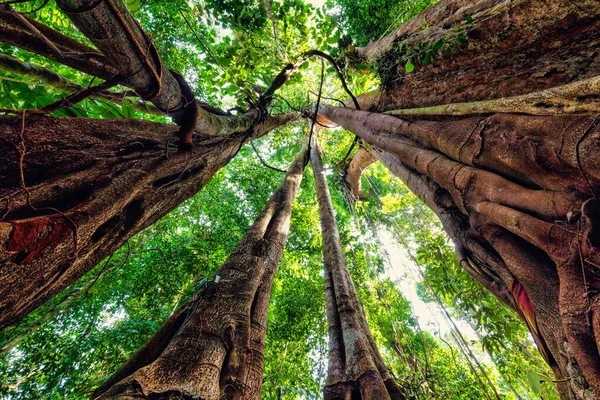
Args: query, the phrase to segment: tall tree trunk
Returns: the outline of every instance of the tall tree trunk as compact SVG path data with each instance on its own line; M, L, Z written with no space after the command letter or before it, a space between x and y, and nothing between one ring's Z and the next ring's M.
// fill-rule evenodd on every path
M259 399L262 385L263 355L268 306L273 278L288 235L292 205L300 184L305 166L308 160L308 149L306 144L291 165L280 189L273 194L264 209L230 256L210 281L203 285L190 301L174 314L169 319L140 351L133 355L125 365L96 390L92 398L110 399L114 398L159 399L173 398L232 399Z
M381 357L369 329L345 261L327 183L322 164L321 155L318 143L314 134L311 143L311 161L314 174L320 213L323 247L325 294L330 346L330 356L327 381L324 391L324 399L404 399L402 392L390 374Z
M135 234L153 223L200 190L208 180L234 156L243 144L294 118L290 115L269 118L252 130L229 138L194 135L194 149L182 151L176 144L177 126L129 120L106 120L44 117L30 114L16 117L0 116L0 153L4 155L0 170L0 328L15 323L80 277L104 258L116 250Z
M600 165L597 161L600 133L597 117L547 117L504 114L447 121L406 121L390 116L322 105L320 112L326 118L339 124L383 152L373 151L377 156L438 214L444 226L457 245L461 265L487 288L514 308L527 323L542 353L559 379L570 378L569 389L560 384L562 395L583 398L587 385L596 396L600 396L600 359L598 348L600 325L600 311L597 306L600 292L600 254L598 250L597 227L600 204L595 197L600 189ZM579 375L580 368L587 383Z

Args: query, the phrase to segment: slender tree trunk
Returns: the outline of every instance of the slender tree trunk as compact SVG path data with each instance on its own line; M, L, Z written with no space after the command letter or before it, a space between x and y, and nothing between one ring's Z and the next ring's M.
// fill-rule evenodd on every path
M438 122L428 121L409 122L389 116L322 105L320 112L323 116L347 129L383 152L374 151L375 155L406 183L440 218L445 228L456 243L461 264L477 280L517 311L527 323L542 353L559 379L570 378L569 387L563 382L560 389L563 395L583 398L587 385L596 396L600 394L600 359L595 332L600 332L600 312L597 308L599 291L600 257L596 228L599 212L595 196L600 188L600 165L597 161L600 133L597 117L540 117L505 114ZM580 377L580 369L587 382Z
M324 399L404 399L405 397L385 366L370 332L344 258L327 183L322 164L320 151L315 134L311 143L311 160L319 204L323 242L323 251L326 307L330 344L330 356L327 381L324 391Z
M4 155L0 170L0 328L16 323L28 313L72 283L121 246L132 236L156 221L201 189L208 180L234 156L243 144L294 118L290 115L269 118L253 130L228 138L194 135L194 149L183 151L176 144L176 126L138 121L58 118L24 114L18 117L0 116L0 153Z
M308 158L308 149L306 144L292 163L280 189L273 194L264 209L230 256L211 280L200 288L193 298L169 319L140 351L133 355L125 365L96 390L92 398L110 399L114 398L159 399L173 398L232 399L259 399L262 385L263 353L266 330L268 306L273 278L288 235L292 204L297 193Z
M357 198L365 198L369 196L362 191L361 177L364 171L371 165L378 160L367 150L361 147L360 147L354 155L346 170L344 178L350 187L352 194Z

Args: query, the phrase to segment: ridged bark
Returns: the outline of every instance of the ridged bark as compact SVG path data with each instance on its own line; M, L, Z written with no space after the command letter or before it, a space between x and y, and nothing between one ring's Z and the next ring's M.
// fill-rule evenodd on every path
M377 61L386 91L362 98L376 105L378 111L418 108L517 96L600 75L600 54L597 50L600 45L600 3L594 0L511 1L505 0L441 0L397 29L394 33L358 50L359 55L371 61ZM417 57L420 61L437 41L447 37L444 42L452 45L451 54L438 54L439 59L426 65L414 59L415 71L405 73L406 54L421 54ZM454 40L459 29L465 29L469 34L463 34L468 44ZM425 46L423 51L418 48L419 42ZM585 101L596 101L591 95ZM472 24L467 21L466 16L472 17ZM542 108L546 102L537 101Z
M390 116L322 105L320 113L326 118L339 124L376 148L373 153L435 212L456 244L461 265L477 280L517 311L527 324L546 360L554 370L559 380L569 377L571 381L559 384L562 397L584 398L587 385L596 397L600 394L600 359L595 332L600 332L598 303L600 255L596 233L600 206L594 196L600 189L600 165L597 160L600 138L600 128L597 117L547 117L506 114L446 121L406 121Z
M378 349L372 337L347 267L341 244L329 191L323 168L319 146L315 134L311 143L311 161L314 174L321 222L324 267L325 295L330 346L327 381L324 390L324 398L333 400L340 399L370 399L375 400L404 399L402 392L384 364Z
M271 197L264 209L249 229L236 248L210 281L203 285L189 301L175 313L168 320L141 350L134 354L126 364L94 392L92 399L169 399L174 398L211 400L218 399L259 399L262 385L264 343L266 332L268 306L273 278L287 238L293 202L296 196L308 158L308 149L305 144L290 167L282 185Z
M0 116L0 152L4 155L0 170L0 328L16 323L34 309L72 283L121 246L131 237L156 221L201 189L214 173L227 164L243 144L292 119L295 114L270 118L252 131L225 138L194 135L194 149L183 151L176 145L177 126L138 121L58 118L26 114L18 117Z

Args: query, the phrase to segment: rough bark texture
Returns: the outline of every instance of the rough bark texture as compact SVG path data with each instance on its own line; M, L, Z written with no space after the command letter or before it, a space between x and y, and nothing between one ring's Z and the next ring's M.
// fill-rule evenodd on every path
M600 258L598 238L600 171L597 154L600 141L596 101L599 92L594 85L600 72L599 45L600 3L586 0L568 1L442 0L398 29L395 33L358 51L364 58L378 60L385 91L358 96L361 108L382 112L393 110L407 119L323 106L320 116L344 127L366 141L366 147L433 210L456 245L458 260L471 276L516 311L527 324L544 358L555 371L561 398L591 399L600 397L600 324L599 295ZM459 29L467 31L468 45L456 45L451 53L426 66L418 63L413 73L405 73L400 44L405 51L422 43L426 49L445 35L454 36ZM589 116L528 116L509 112L537 114L581 113ZM455 107L449 103L471 103ZM464 16L471 15L473 24Z
M386 89L385 93L372 95L380 111L437 106L452 103L469 102L520 95L600 75L600 54L597 50L600 43L600 2L589 0L519 1L497 0L441 0L399 28L392 34L359 50L360 55L379 63ZM417 64L413 73L405 73L404 53L421 42L429 49L432 43L446 36L455 37L457 28L468 29L468 45L456 44L451 53L428 65ZM465 15L472 15L473 25L466 22ZM403 43L403 51L397 50Z
M133 89L141 96L153 102L160 111L171 116L188 133L194 130L199 134L215 136L226 136L250 129L255 122L264 118L264 110L253 108L241 116L229 115L224 112L197 101L183 78L165 68L156 50L137 22L132 17L121 0L103 0L90 7L88 3L76 0L63 0L58 3L69 15L77 26L101 51L80 43L15 11L7 5L0 6L0 42L15 46L30 51L58 62L95 77L107 80L116 77L120 79L119 83Z
M405 398L383 362L369 329L345 261L327 183L322 164L321 154L315 135L311 143L311 161L314 174L320 213L323 244L325 295L330 345L327 381L324 390L324 399L370 399L377 400Z
M102 386L95 392L92 398L107 399L117 398L154 399L259 399L262 384L264 340L266 332L267 314L272 282L288 234L292 205L300 184L305 166L308 160L308 149L305 145L291 166L280 189L273 194L264 209L230 256L211 280L200 288L193 298L171 317L140 351L136 354Z
M194 135L194 149L183 151L175 144L177 127L138 121L55 118L27 114L18 117L0 116L0 153L4 155L0 170L0 328L14 323L76 280L138 232L153 223L200 190L213 174L229 162L244 143L291 119L293 115L274 117L250 131L231 137L218 138Z
M372 152L410 187L440 218L445 228L456 243L461 264L473 277L515 309L527 323L541 351L559 379L572 378L569 383L560 384L563 396L583 397L587 384L597 397L600 390L600 360L595 332L599 331L598 305L600 252L595 234L599 206L594 197L600 188L600 166L597 161L600 133L597 117L547 117L506 114L446 121L406 121L390 116L322 105L320 112L323 116L356 134L372 146L382 150ZM581 377L580 368L588 382Z

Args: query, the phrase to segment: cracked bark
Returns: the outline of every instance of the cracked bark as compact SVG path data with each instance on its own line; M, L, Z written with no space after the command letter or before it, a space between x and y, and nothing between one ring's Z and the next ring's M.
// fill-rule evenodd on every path
M133 355L127 363L104 383L91 397L100 399L125 398L163 399L174 398L214 400L218 399L259 399L262 383L264 342L266 333L267 315L272 282L288 234L293 201L297 193L308 158L308 149L306 144L296 157L289 169L282 185L271 197L264 209L249 229L236 248L212 279L197 292L194 297L169 319L140 351Z
M194 150L182 151L176 144L176 126L138 121L56 118L25 114L24 125L21 117L0 116L0 153L5 154L0 173L0 328L16 323L27 314L80 277L121 246L132 236L156 221L201 189L214 173L227 164L243 144L297 117L289 115L271 117L250 131L231 137L194 136ZM22 170L24 182L19 177Z
M381 357L369 329L345 261L327 183L322 164L320 149L314 134L311 146L311 161L314 174L320 213L322 234L326 307L330 345L327 381L324 390L324 399L370 399L377 400L405 398L396 382L390 374Z
M320 114L357 135L372 147L372 152L437 214L450 237L454 240L461 265L480 283L514 309L527 324L542 354L559 379L569 378L569 382L558 383L562 398L589 398L600 395L600 359L595 332L599 332L600 254L596 237L600 203L594 198L600 187L600 170L597 158L600 128L595 117L549 117L506 114L446 121L406 121L390 116L322 105Z
M379 111L430 107L453 103L473 102L521 95L600 75L600 54L597 50L600 45L600 3L588 0L522 1L492 0L441 0L397 29L394 33L359 50L359 55L371 61L377 60L386 65L385 71L390 83L385 94L374 93L369 96L363 96L363 100L376 105ZM402 42L404 50L419 43L429 44L448 34L452 37L455 27L467 27L465 15L472 15L474 25L468 36L469 46L455 46L451 53L426 66L417 63L413 73L404 73L404 64L393 60L402 59L404 53L395 50Z

